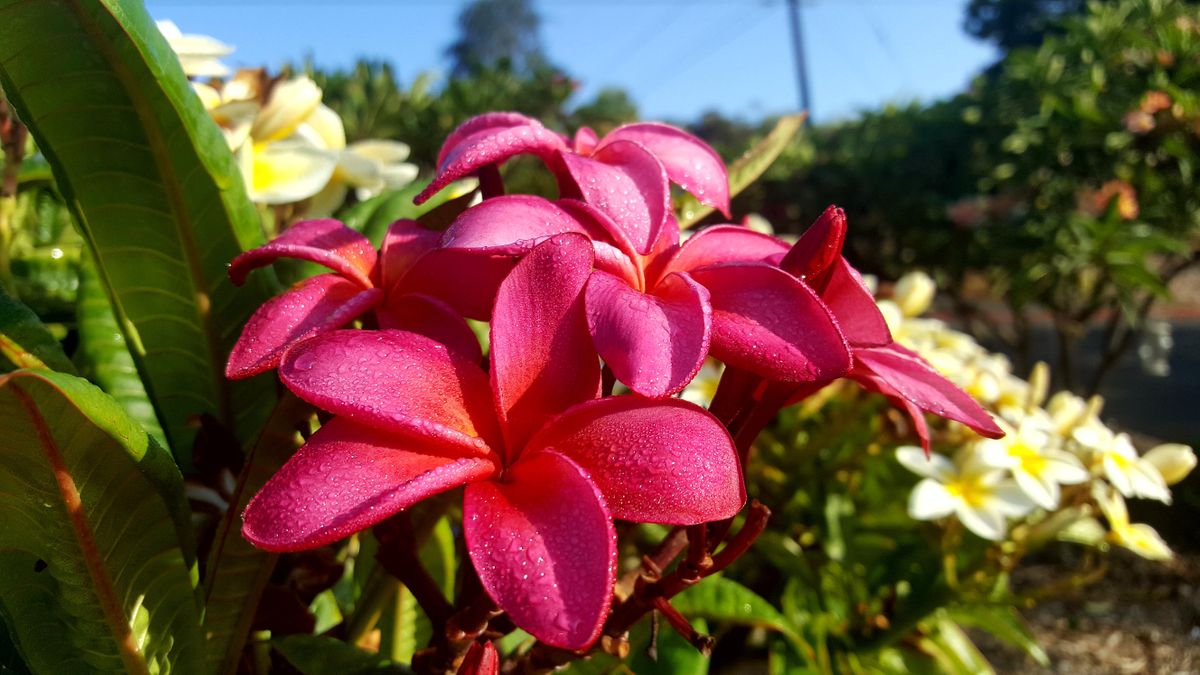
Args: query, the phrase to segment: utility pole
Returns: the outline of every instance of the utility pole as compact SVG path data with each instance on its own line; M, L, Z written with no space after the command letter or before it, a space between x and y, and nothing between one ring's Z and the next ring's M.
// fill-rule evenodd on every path
M811 106L812 102L804 47L802 21L800 5L800 0L787 0L790 16L790 22L798 89L800 109L809 113L806 122L811 123L813 118Z

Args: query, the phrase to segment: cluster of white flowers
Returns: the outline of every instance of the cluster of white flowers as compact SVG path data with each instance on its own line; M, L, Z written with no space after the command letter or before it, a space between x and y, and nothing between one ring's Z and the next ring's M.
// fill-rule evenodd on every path
M285 80L270 77L261 69L244 69L232 74L219 60L233 49L208 36L183 34L172 22L159 22L159 28L175 51L189 78L212 77L207 82L193 81L193 87L207 110L223 131L230 148L236 155L251 201L269 205L303 203L305 217L327 216L341 205L352 187L360 200L412 182L418 174L417 166L406 162L410 149L406 144L387 140L368 140L347 144L344 126L339 116L322 102L322 91L309 77L301 76Z
M1083 507L1077 529L1099 529L1099 524L1087 513L1094 504L1108 523L1107 540L1153 560L1170 558L1171 551L1151 526L1130 523L1124 499L1137 497L1171 503L1170 485L1182 480L1197 463L1191 447L1179 444L1161 444L1140 457L1127 434L1113 432L1100 420L1101 397L1085 400L1068 392L1059 392L1048 398L1049 372L1043 363L1035 368L1028 381L1015 376L1006 357L989 352L968 335L950 328L941 321L919 317L929 308L936 288L932 279L920 272L907 275L895 285L894 299L878 301L896 339L919 353L991 411L1008 434L1000 440L981 439L961 425L952 425L950 446L956 448L953 458L935 453L927 459L921 448L903 447L896 452L899 463L923 477L910 496L909 511L912 518L930 520L955 515L967 529L989 540L1003 540L1008 534L1010 521L1075 506ZM1077 486L1064 498L1064 486Z

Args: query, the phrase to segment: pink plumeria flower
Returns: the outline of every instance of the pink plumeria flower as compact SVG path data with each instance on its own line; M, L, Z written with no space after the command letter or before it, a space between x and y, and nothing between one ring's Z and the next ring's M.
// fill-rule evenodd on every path
M326 266L335 272L305 279L259 308L247 323L227 362L226 375L233 379L246 378L277 367L286 349L304 339L342 327L373 310L379 327L413 330L447 344L478 360L481 356L477 339L459 314L464 306L469 309L480 301L465 290L474 284L495 287L509 267L484 260L468 266L455 259L455 252L435 250L442 233L422 229L415 221L398 221L389 228L380 255L363 235L330 218L299 222L269 243L237 256L228 271L235 284L242 284L250 271L284 257L310 261ZM449 269L462 269L454 283L446 283Z
M500 669L500 656L492 641L482 642L477 641L472 643L457 671L457 675L499 675Z
M490 372L424 336L405 331L338 331L310 338L288 351L279 370L283 382L303 399L335 414L255 496L245 511L245 538L266 550L289 551L325 545L373 525L431 495L464 485L463 526L469 555L485 590L516 624L547 644L572 649L588 647L599 635L611 602L616 566L616 536L612 519L690 525L732 517L746 501L739 463L727 430L708 412L683 400L653 401L635 395L597 399L600 382L598 359L588 337L582 293L593 266L592 246L581 236L567 233L541 244L516 265L497 292L491 327Z
M709 227L681 244L679 227L672 217L648 254L640 254L624 229L600 210L574 199L549 200L527 195L511 195L486 200L461 214L444 234L443 247L489 257L523 255L544 239L565 232L582 234L592 241L596 265L585 292L588 322L595 347L616 378L641 395L658 398L676 394L691 381L709 354L729 364L764 372L785 372L794 381L828 380L845 374L851 365L847 347L827 308L806 285L774 266L789 250L781 240L739 226L727 225Z
M841 209L831 206L800 238L780 263L781 268L812 287L833 313L850 346L854 361L850 377L869 390L884 394L905 409L911 418L924 448L929 450L929 434L922 413L927 412L962 423L985 437L998 438L1005 434L987 412L971 397L941 375L919 355L895 342L869 290L858 273L841 254L847 228L845 214Z
M672 218L669 181L676 183L696 196L702 203L715 207L729 216L729 185L725 167L719 156L704 142L678 128L658 123L638 123L621 126L599 140L591 129L581 127L572 142L543 126L539 121L516 113L491 113L471 118L450 134L439 152L437 178L414 200L419 204L455 180L497 166L519 154L533 154L542 159L556 176L561 196L581 199L601 210L621 226L637 253L648 254Z

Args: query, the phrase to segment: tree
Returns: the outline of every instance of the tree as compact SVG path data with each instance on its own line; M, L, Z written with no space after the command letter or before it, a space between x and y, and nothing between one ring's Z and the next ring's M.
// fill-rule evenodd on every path
M967 8L964 26L966 31L977 38L992 42L1005 51L1025 46L1038 46L1047 34L1056 32L1060 21L1064 16L1081 13L1087 6L1086 0L972 0Z
M530 0L476 0L464 8L458 17L459 37L447 50L447 55L454 60L452 75L459 76L473 74L482 69L506 64L519 74L528 73L546 64L539 33L540 19Z

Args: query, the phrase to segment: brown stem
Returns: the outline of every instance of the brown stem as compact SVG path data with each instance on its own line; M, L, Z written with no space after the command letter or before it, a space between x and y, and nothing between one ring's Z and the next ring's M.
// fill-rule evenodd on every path
M667 621L670 626L680 635L705 656L710 656L715 643L714 639L710 636L699 633L690 623L666 598L658 597L654 599L654 607Z
M376 556L378 562L386 571L394 576L409 589L434 626L445 626L453 614L453 609L434 580L425 569L418 556L418 546L408 511L404 511L374 527L374 532L379 542L379 547Z

